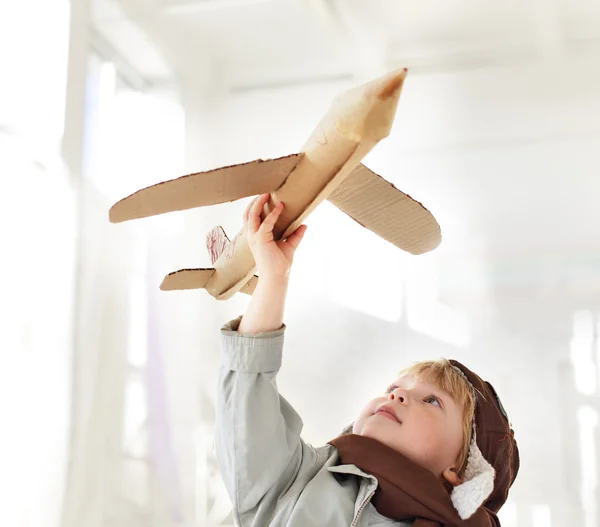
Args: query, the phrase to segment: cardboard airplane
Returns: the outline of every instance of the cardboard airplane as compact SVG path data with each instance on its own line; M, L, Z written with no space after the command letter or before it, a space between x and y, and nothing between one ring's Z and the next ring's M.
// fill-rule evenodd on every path
M271 197L265 208L265 215L282 200L285 207L274 229L275 239L284 239L296 230L310 213L325 199L332 203L360 224L399 248L412 254L421 254L435 249L441 242L440 228L434 217L425 207L361 164L361 160L381 140L389 135L406 75L404 68L345 92L336 98L299 153L268 160L260 160L187 175L142 189L114 204L110 209L109 220L114 223L176 211L228 202L255 195L270 193ZM215 227L207 236L207 245L214 268L183 269L167 275L160 286L161 290L179 290L204 288L218 300L228 299L237 292L252 294L257 283L255 263L243 229L230 241L221 227Z

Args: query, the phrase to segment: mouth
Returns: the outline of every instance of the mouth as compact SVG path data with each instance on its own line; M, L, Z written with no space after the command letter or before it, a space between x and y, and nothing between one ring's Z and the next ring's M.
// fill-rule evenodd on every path
M375 413L375 415L379 415L383 417L391 420L401 424L403 423L401 421L391 409L383 407L383 408L378 409Z

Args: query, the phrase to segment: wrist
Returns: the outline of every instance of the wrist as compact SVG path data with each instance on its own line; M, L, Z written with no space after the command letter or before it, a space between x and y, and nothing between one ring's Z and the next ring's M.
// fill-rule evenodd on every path
M280 275L264 274L259 276L259 280L247 310L240 323L238 330L240 333L253 334L277 330L282 328L288 282L288 278Z
M273 273L266 273L262 274L259 274L258 284L263 284L263 287L268 287L272 289L283 288L287 288L289 281L289 273L285 275L281 274Z

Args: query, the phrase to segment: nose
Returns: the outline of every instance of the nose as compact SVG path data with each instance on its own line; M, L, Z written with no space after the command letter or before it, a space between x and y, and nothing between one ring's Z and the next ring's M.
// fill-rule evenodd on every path
M389 400L394 401L396 401L402 404L406 405L408 401L407 395L405 391L399 388L395 388L389 395Z

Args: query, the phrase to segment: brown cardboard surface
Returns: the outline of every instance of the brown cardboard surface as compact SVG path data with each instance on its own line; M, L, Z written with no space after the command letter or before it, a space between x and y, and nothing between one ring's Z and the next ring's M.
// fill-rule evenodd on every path
M276 239L288 237L303 221L306 217L342 183L377 142L389 134L394 118L406 73L401 70L389 74L381 78L350 90L335 99L329 111L317 126L301 150L305 155L278 190L274 191L265 213L282 200L286 206L274 229ZM234 240L234 254L230 259L225 255L216 262L217 272L213 275L206 288L217 299L228 299L254 275L254 262L243 231Z
M163 280L160 286L160 289L166 291L174 290L195 289L204 288L209 279L213 275L215 270L211 268L203 268L199 269L184 269L168 274Z
M252 277L256 270L254 259L247 241L246 231L242 230L236 235L232 241L228 251L224 252L221 256L215 263L215 272L205 287L208 292L216 298L220 300L228 299L241 289Z
M222 246L223 249L214 263L216 270L204 287L212 295L216 298L222 300L229 298L246 286L255 274L255 262L247 241L246 233L243 229L230 241L222 228L217 227L211 231L207 239L207 246L211 254L216 250L210 246L217 245L217 252ZM252 292L255 287L251 287Z
M163 280L160 289L166 291L181 290L198 289L205 288L208 281L215 271L213 268L201 268L197 269L184 269L168 274ZM253 275L247 283L238 290L245 294L252 295L258 283L258 276Z
M114 223L166 213L232 201L249 196L271 192L280 186L302 158L302 154L295 153L284 157L266 160L259 159L254 161L187 175L151 186L138 191L114 204L109 211L109 220Z
M184 177L141 190L112 207L110 218L113 222L199 206L226 202L252 195L270 192L272 197L264 210L265 215L281 200L286 206L274 229L275 239L288 237L323 200L328 199L358 222L402 249L417 255L438 247L441 239L439 226L429 211L361 164L365 154L390 133L407 70L399 70L345 92L334 100L328 112L319 123L298 154L265 162L261 160ZM214 298L225 300L240 290L251 295L257 282L255 263L243 228L230 242L221 228L215 228L208 235L207 244L215 270L184 270L168 275L163 282L162 289L178 289L205 288Z
M378 142L390 133L406 74L406 70L399 70L343 93L334 100L329 111L317 126L301 150L306 155L290 175L283 186L273 193L272 206L282 200L286 207L276 227L276 232L281 232L284 239L297 229L308 215L348 176L364 157Z
M436 248L441 242L440 227L431 213L420 203L401 191L361 163L327 199L360 224L399 248L412 254L422 254Z
M258 276L254 275L240 290L240 292L245 294L252 295L258 283Z

